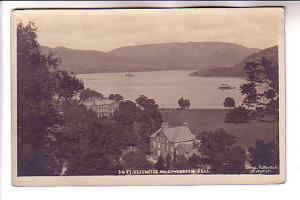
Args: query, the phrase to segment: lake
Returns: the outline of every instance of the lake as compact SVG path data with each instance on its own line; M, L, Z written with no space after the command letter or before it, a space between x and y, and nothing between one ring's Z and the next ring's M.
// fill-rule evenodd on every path
M242 100L242 96L239 90L239 86L245 82L246 79L229 77L199 77L189 76L190 70L177 70L175 71L162 71L140 72L131 72L135 77L126 77L124 73L102 73L82 74L78 74L78 77L84 82L85 88L89 88L100 92L106 96L112 93L119 93L126 99L134 101L139 95L144 95L149 98L153 98L159 106L161 108L174 108L178 107L177 101L181 96L185 99L189 99L191 103L191 108L223 108L223 102L226 97L231 97L235 99L236 105L240 104ZM236 87L236 89L224 90L217 89L223 83L225 83Z

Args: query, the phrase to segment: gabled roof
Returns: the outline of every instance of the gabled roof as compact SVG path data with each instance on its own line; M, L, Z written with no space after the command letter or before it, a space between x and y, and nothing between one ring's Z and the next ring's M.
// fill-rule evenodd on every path
M195 135L193 134L187 126L177 126L179 127L161 128L159 129L149 137L156 137L159 133L163 133L167 138L169 142L177 143L180 142L190 141L196 139Z

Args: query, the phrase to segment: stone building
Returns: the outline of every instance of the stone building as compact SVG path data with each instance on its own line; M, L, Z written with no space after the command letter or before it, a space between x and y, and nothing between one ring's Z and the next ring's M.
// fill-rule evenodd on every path
M164 122L161 128L160 128L154 133L150 136L150 145L151 157L154 159L158 159L159 156L166 158L167 155L171 156L172 160L175 152L178 155L183 155L188 158L189 157L194 153L197 152L195 147L194 149L194 143L196 142L196 138L187 125L187 124L180 126L174 127L170 127L169 128L168 123Z
M112 100L104 98L90 98L86 100L83 103L87 108L96 112L98 117L104 117L104 116L109 118L113 116L114 112L118 110L119 106L119 102L115 100Z

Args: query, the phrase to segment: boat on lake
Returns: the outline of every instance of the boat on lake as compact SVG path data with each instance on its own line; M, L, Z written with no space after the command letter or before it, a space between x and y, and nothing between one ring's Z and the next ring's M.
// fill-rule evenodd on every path
M219 89L224 90L235 89L236 87L228 85L228 84L223 83L222 85L221 83L221 87L220 85Z
M125 73L125 77L134 77L134 75L129 73Z

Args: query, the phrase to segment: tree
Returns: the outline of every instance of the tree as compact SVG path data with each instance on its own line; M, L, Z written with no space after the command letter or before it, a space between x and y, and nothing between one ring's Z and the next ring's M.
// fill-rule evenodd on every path
M146 96L142 95L135 100L136 102L139 106L137 110L136 118L137 120L138 128L137 132L139 137L139 147L144 153L149 154L150 152L150 141L149 136L152 134L161 127L162 121L163 121L162 116L159 110L158 111L158 106L153 99L148 99Z
M231 109L227 114L226 112L225 118L225 122L230 123L244 123L248 122L249 118L250 118L249 115L249 111L244 108L245 107L240 106L239 107Z
M154 167L156 168L154 169L161 170L165 169L165 161L163 157L161 156L160 155Z
M118 94L110 94L108 98L111 100L122 101L124 100L124 97L122 95Z
M223 102L224 107L228 107L229 108L235 107L235 100L234 99L230 97L226 97L224 103Z
M184 98L182 97L178 100L178 104L181 109L186 109L190 107L190 101L186 99L182 99Z
M263 113L267 113L278 114L279 110L279 84L278 67L278 63L273 63L266 58L262 57L261 61L256 63L252 62L248 62L245 66L245 68L247 75L247 82L240 87L242 93L245 97L243 103L246 107L251 108L259 108Z
M62 167L62 161L59 157L60 153L57 146L57 138L61 131L61 128L64 122L63 117L61 113L60 106L62 102L71 100L83 87L83 84L74 75L67 72L58 70L58 66L60 63L60 59L55 57L52 51L47 55L42 54L37 38L37 28L33 22L30 22L26 25L19 23L17 27L17 95L17 129L18 139L17 137L18 166L17 171L19 176L54 175L60 175Z
M59 96L61 100L67 100L67 101L73 98L79 91L83 90L84 86L83 87L83 82L81 81L72 73L66 72L68 71L54 70L50 75L52 78L55 85L56 95L58 95Z
M135 122L137 118L136 115L137 111L137 107L135 103L131 101L127 100L128 101L121 102L119 105L119 109L115 112L114 119L119 122L123 125L132 126L134 122Z
M86 90L81 91L80 96L80 100L84 101L92 97L101 98L103 98L103 94L98 92L94 90L92 90L88 88L84 89Z
M158 106L154 100L155 99L150 99L144 95L142 95L138 97L135 101L140 107L141 108L145 110L157 110L158 108Z
M204 132L200 133L197 137L201 142L198 146L198 151L202 156L206 163L210 165L211 169L210 173L217 174L240 174L245 173L245 151L241 147L236 144L236 137L227 133L222 129L215 132Z
M277 169L271 172L274 173L278 173L279 171L279 149L278 144L272 141L270 142L266 142L262 140L258 140L257 138L255 146L253 146L249 147L249 152L251 156L250 164L257 167L261 165L262 166L271 166L275 167L276 165Z

